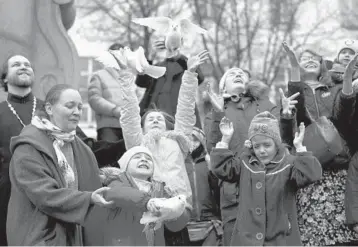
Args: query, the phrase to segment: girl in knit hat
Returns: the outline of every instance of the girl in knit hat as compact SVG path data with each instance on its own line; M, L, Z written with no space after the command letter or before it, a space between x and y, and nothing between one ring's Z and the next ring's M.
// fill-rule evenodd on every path
M299 128L299 133L295 134L294 144L297 152L296 157L290 154L282 143L280 135L279 121L268 111L257 114L253 119L249 127L245 150L239 157L227 148L234 132L233 124L224 117L219 125L223 136L221 140L212 151L211 158L214 174L223 180L238 184L239 190L239 203L236 221L231 241L231 246L251 245L260 246L271 245L276 246L280 245L295 246L301 245L300 236L298 229L295 198L297 189L319 180L322 172L320 163L302 144L305 128L302 123Z
M146 245L153 246L161 246L165 245L164 236L164 226L157 230L151 229L143 231L145 225L139 224L144 211L148 211L161 214L160 210L150 198L168 198L174 196L174 193L167 188L164 183L153 180L154 164L154 158L151 152L147 147L137 146L128 150L118 161L120 168L108 167L101 169L101 175L102 183L110 188L105 197L114 201L115 208L111 209L108 216L105 234L105 245L130 246L142 246ZM178 231L184 227L190 216L189 205L180 217L164 223L165 227L173 231Z

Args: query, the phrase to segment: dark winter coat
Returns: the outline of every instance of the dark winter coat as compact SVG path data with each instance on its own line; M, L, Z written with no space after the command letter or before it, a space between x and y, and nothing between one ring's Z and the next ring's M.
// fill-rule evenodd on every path
M221 179L238 185L240 191L239 204L236 221L231 241L231 246L254 246L273 245L300 246L301 244L298 228L296 208L296 192L298 188L303 187L320 179L322 175L321 165L311 152L303 152L293 156L288 153L286 148L281 147L276 156L270 163L264 166L258 160L251 152L244 153L240 158L228 149L218 148L213 149L211 156L211 160L214 165L213 173Z
M224 113L212 112L212 121L209 134L207 138L208 140L208 152L220 141L222 136L219 127L222 117L226 116L233 124L234 130L234 134L229 145L230 150L235 153L241 153L243 149L245 140L248 138L248 131L251 121L255 115L261 112L268 111L278 117L279 115L279 108L271 102L268 97L269 87L263 83L258 81L249 82L246 94L237 101L233 100L228 100L225 105ZM237 187L237 183L230 183L222 181L221 184L221 195L220 202L222 219L224 224L235 219L237 210L239 188Z
M7 227L8 245L77 245L82 243L86 245L103 245L103 229L96 227L103 224L105 212L90 204L91 192L101 187L96 159L91 151L78 137L71 143L74 155L74 162L76 166L78 179L78 190L65 188L64 179L57 163L56 154L51 141L47 134L32 125L28 125L24 128L19 136L11 139L11 150L13 154L10 165L11 195L8 208ZM83 236L80 226L84 227Z
M146 110L152 107L153 103L159 109L171 115L171 116L175 116L178 101L179 91L181 86L182 78L185 70L187 70L187 58L182 55L177 59L167 59L162 62L156 64L157 66L166 67L166 73L161 77L157 79L152 78L146 75L138 75L136 81L137 86L141 87L146 89L145 93L140 103L141 115L143 115ZM197 70L198 76L198 81L199 85L204 81L204 77L200 69ZM198 127L202 126L201 125L199 114L197 107L196 106L195 113L197 118L196 125Z
M112 181L109 185L110 189L105 196L108 201L114 200L116 208L110 209L104 231L105 233L105 245L124 246L148 246L148 240L144 231L143 233L144 225L140 224L140 220L144 212L147 211L146 205L151 198L158 197L156 198L168 197L164 190L164 183L153 182L150 194L140 191L131 177L123 173L117 179ZM174 232L176 232L184 228L189 219L190 211L186 210L178 219L169 222L165 222L165 227ZM156 246L165 246L164 233L164 226L155 231L154 244Z

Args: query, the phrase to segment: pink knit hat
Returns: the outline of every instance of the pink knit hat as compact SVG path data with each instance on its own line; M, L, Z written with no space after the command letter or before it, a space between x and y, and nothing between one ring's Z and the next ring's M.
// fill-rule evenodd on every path
M278 120L276 119L274 115L267 111L266 111L256 115L252 120L249 128L248 135L250 141L254 136L259 135L263 135L271 138L277 143L282 143L281 139Z

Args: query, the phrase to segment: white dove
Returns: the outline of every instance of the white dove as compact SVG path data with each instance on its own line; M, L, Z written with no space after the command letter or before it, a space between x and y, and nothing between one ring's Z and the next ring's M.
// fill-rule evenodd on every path
M144 49L140 46L135 52L131 51L129 47L125 47L118 50L114 50L106 51L99 55L96 60L100 62L105 66L114 68L118 70L130 68L135 74L141 73L146 74L154 78L158 78L164 75L166 71L165 67L154 66L149 64L144 54Z
M170 17L149 17L147 18L137 18L132 20L134 23L151 28L165 35L165 46L168 53L168 57L172 57L179 53L179 50L182 44L183 37L187 37L193 35L197 33L202 34L206 34L207 32L206 30L194 24L188 19L181 19L177 21L173 21Z
M159 209L160 210L160 214L159 215L155 215L151 212L148 211L143 213L140 223L145 225L145 227L143 231L146 231L153 222L155 224L154 229L155 230L159 229L164 221L169 220L175 219L182 215L185 209L186 201L186 196L184 195L178 195L169 199L165 198L153 198L149 200L156 205Z

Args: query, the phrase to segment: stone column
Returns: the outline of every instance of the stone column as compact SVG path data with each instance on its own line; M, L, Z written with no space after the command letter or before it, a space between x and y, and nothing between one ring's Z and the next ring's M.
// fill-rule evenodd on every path
M75 19L75 13L74 0L14 0L8 1L0 0L0 64L3 64L8 57L17 54L25 55L30 61L35 71L35 82L33 90L34 94L41 99L43 99L48 90L55 84L64 83L70 84L77 88L80 76L79 67L79 58L73 42L68 36L67 31L72 25ZM0 96L0 101L5 100L6 94L1 89Z

